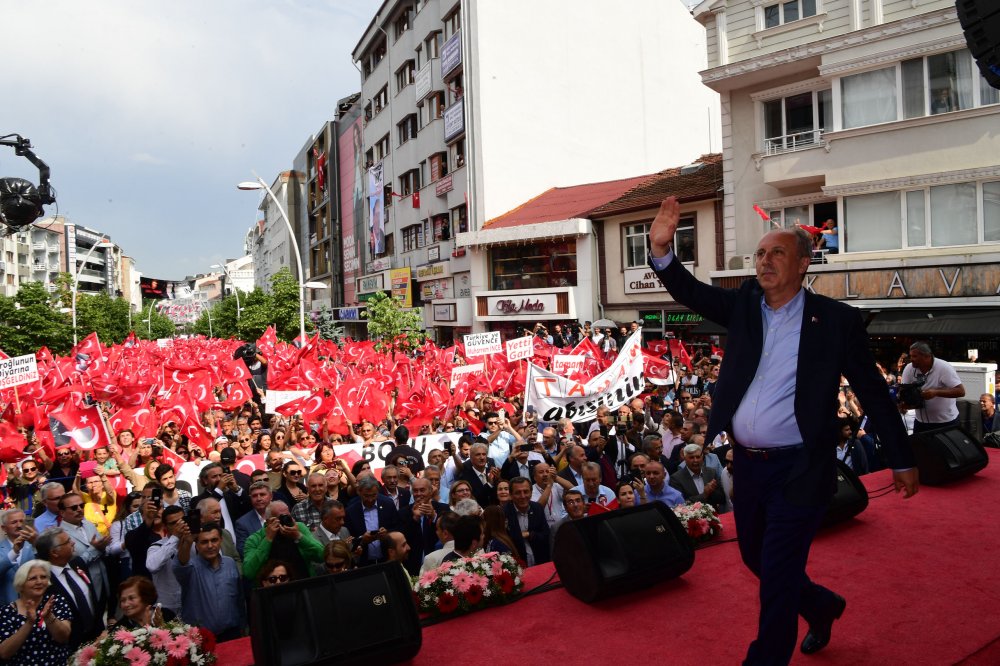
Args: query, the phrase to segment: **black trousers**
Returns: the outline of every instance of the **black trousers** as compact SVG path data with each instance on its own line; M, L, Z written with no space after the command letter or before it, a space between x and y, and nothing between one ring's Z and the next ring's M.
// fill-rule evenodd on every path
M789 663L796 647L799 614L809 622L824 617L835 598L830 590L811 581L806 573L806 565L811 544L826 511L826 506L799 506L788 501L784 491L791 469L803 450L764 459L750 457L739 447L734 448L734 510L740 551L744 563L760 580L760 608L757 636L748 649L744 664L763 665L784 665Z

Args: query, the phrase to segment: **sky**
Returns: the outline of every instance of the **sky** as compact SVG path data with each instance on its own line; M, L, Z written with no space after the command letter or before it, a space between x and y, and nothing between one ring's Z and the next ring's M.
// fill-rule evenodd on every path
M0 50L4 71L0 101L0 135L16 133L30 139L36 155L49 165L58 203L45 207L46 215L64 214L70 221L109 234L144 275L169 280L211 271L210 265L244 255L245 234L259 215L260 192L237 191L236 184L259 174L269 185L281 171L289 169L297 152L334 114L338 100L360 90L360 75L350 56L382 0L131 0L46 0L38 2L0 0L3 29ZM20 176L38 184L38 170L8 147L0 147L0 176Z

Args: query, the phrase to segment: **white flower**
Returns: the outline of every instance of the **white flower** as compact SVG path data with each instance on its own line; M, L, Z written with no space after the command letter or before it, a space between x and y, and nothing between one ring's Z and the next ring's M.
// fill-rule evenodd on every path
M117 654L120 650L121 645L120 647L116 642L109 647L108 652L108 656Z

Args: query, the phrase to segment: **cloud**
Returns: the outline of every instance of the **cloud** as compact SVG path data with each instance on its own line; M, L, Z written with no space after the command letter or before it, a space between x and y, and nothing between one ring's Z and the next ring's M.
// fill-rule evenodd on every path
M134 153L131 158L135 162L156 165L162 165L167 163L166 161L144 152Z

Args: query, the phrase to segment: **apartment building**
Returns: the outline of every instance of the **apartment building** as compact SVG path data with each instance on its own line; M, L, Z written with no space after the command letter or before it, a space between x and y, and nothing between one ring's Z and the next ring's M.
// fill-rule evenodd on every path
M831 219L836 239L820 249L806 281L807 288L865 309L879 354L893 359L913 337L931 338L943 357L964 361L967 349L978 349L980 358L998 358L1000 289L1000 96L981 77L968 50L952 0L706 0L694 9L695 18L706 26L708 65L701 79L721 96L724 189L723 242L727 270L713 273L715 283L734 286L748 274L757 240L767 229L801 224L818 228ZM765 220L754 211L755 204L771 219Z
M617 179L658 172L666 164L686 163L709 150L717 121L718 99L700 83L696 72L704 66L705 32L679 3L644 0L629 3L626 11L610 10L604 2L542 3L512 0L498 4L465 0L385 0L352 53L361 73L362 149L365 185L366 226L355 291L356 304L378 290L391 291L420 308L426 328L442 343L476 327L471 306L473 276L469 246L482 243L475 235L487 220L495 219L546 188ZM441 280L446 284L425 288L420 283Z

